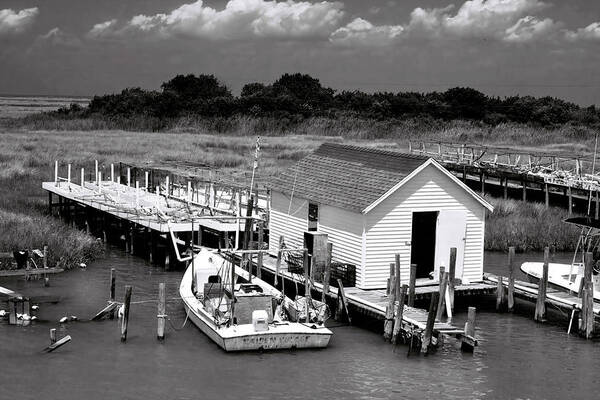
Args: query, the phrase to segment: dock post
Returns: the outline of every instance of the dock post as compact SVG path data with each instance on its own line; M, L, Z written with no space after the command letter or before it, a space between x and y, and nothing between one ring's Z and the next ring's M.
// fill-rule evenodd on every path
M344 310L348 320L348 324L351 325L351 317L349 313L347 302L342 281L339 277L337 280L338 288L338 294L336 312L335 319L339 321L341 320Z
M157 338L159 341L163 341L165 337L166 308L166 302L165 283L161 282L159 285L158 301L157 312L158 325L157 326Z
M98 160L95 160L95 184L98 185L98 175L99 169L98 164Z
M450 249L449 268L448 285L447 289L449 294L450 304L450 309L453 313L454 309L454 299L456 272L456 267L457 247L451 247Z
M546 183L544 183L545 201L545 207L548 208L549 206L549 185Z
M572 216L573 204L572 189L570 185L567 189L568 197L568 216ZM591 193L590 191L590 195L591 197Z
M595 219L600 219L600 208L599 210L600 202L599 193L597 190L595 193Z
M126 284L125 289L125 296L123 304L124 309L121 327L121 342L125 342L127 338L128 320L129 319L130 307L132 291L132 286Z
M15 298L10 298L8 299L9 317L9 324L12 325L16 325L17 323L17 315L16 317L17 311L17 299Z
M397 303L395 311L395 316L393 332L391 341L394 345L398 343L398 337L400 333L402 326L402 322L404 307L405 302L408 289L408 285L402 285L398 295L397 296Z
M135 231L133 223L129 228L129 235L130 247L129 245L130 250L130 254L133 255L134 253L134 237Z
M131 185L131 170L129 166L127 169L127 186L130 187Z
M329 292L331 268L332 249L333 245L330 241L327 244L327 256L325 264L325 268L323 281L322 298L321 300L324 304L326 301L327 295Z
M115 179L114 178L114 165L112 162L110 166L111 179L111 183L114 183Z
M503 305L504 294L503 277L501 276L497 276L498 280L496 290L496 311L501 311L501 309Z
M514 275L514 265L515 247L510 245L508 256L509 271L508 284L508 290L507 307L509 312L514 312L514 284L515 280Z
M592 337L594 326L594 316L593 307L594 303L593 298L593 284L592 280L593 258L593 253L586 251L584 259L585 265L584 270L581 313L582 319L580 334L588 340Z
M503 193L503 195L504 199L508 199L508 178L504 178Z
M56 343L57 339L56 338L56 328L51 328L50 331L50 344L52 344Z
M70 186L71 180L71 164L69 163L67 167L67 182Z
M308 250L304 248L303 255L304 278L305 280L305 305L306 319L306 323L310 323L309 306L310 293L311 289L310 288L309 265L309 259Z
M527 186L525 181L523 180L521 181L522 189L522 201L526 201L527 199Z
M464 333L462 340L461 346L461 350L468 352L473 352L475 343L474 341L475 335L475 327L476 307L468 307L468 313L467 320L465 324Z
M439 286L439 298L436 316L436 320L441 320L444 310L445 299L449 276L449 272L444 272L444 268L440 267L441 274L441 278Z
M401 266L400 259L400 254L396 252L395 257L395 268L396 284L395 289L396 293L396 297L398 297L400 292L401 283L401 279L400 266Z
M544 250L544 256L543 273L542 277L539 282L538 290L538 294L536 304L534 320L538 322L542 322L545 321L546 311L546 305L545 305L547 286L548 278L549 256L549 248L547 245Z
M421 348L421 352L427 354L432 347L432 339L433 331L438 304L440 299L439 292L432 292L429 310Z
M280 268L283 254L282 249L283 244L284 246L284 237L280 235L279 238L279 243L277 256L275 273L274 282L275 288L278 285L279 273ZM283 279L282 277L282 285L284 285Z
M264 229L262 221L258 224L258 248L259 252L257 255L257 276L260 280L262 278L263 258L262 248L263 248L264 233Z
M43 267L44 269L48 269L48 263L47 259L48 255L48 247L49 246L45 245L43 247ZM49 278L48 274L44 274L44 286L47 287L49 286Z
M116 300L116 273L115 268L111 268L110 273L110 288L109 301L113 304ZM109 317L111 319L115 318L114 317L114 310L110 312Z
M383 337L385 341L391 340L393 332L394 316L394 308L396 297L396 276L390 276L390 292L388 296L388 303L386 307L386 311L384 325L384 333Z
M391 283L392 277L396 276L395 275L395 263L390 263L389 266L389 276L387 280L386 293L386 295L390 295L390 294L393 289Z
M55 186L58 186L58 161L55 161L54 179Z
M410 307L414 307L415 298L416 280L417 264L411 264L410 267L409 293L408 298L408 306Z

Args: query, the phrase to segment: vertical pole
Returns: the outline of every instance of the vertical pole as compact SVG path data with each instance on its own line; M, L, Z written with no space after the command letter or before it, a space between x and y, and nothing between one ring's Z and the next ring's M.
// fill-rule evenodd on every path
M464 333L465 338L473 338L474 340L475 334L475 327L476 307L468 307L468 313L467 320L465 324ZM470 343L463 340L461 346L461 350L466 351L473 352L474 348Z
M325 264L324 268L325 268L323 281L323 285L322 298L321 300L324 304L326 301L326 297L329 292L330 280L331 268L332 248L333 244L329 241L327 244L327 255Z
M146 191L147 193L149 189L149 172L147 171L145 171L145 183L144 187Z
M392 285L392 277L396 276L395 275L395 263L390 263L389 266L389 276L387 280L386 295L390 295L391 291L393 290Z
M508 198L508 178L504 178L503 193L504 200Z
M422 343L421 352L426 353L430 350L433 332L434 322L435 324L435 318L439 301L439 292L433 292L431 298L428 316L425 329Z
M244 249L249 249L249 247L252 231L252 224L253 222L252 218L253 206L254 197L249 195L247 203L246 215L245 224L244 245Z
M484 195L485 193L485 173L483 172L480 173L481 190L481 194Z
M410 269L409 291L408 302L408 306L410 307L414 307L415 298L416 280L417 264L411 264Z
M542 277L539 282L538 290L538 294L536 304L534 320L538 322L542 322L545 321L546 312L546 308L545 303L548 277L549 255L549 247L546 246L544 250L544 256L543 273Z
M526 180L522 180L521 182L522 186L522 201L526 201L527 199L527 185L525 181Z
M262 278L263 258L263 252L262 252L264 236L264 227L262 222L261 220L258 224L258 248L259 252L257 255L257 276L260 280Z
M393 332L394 314L394 306L396 298L396 290L395 292L396 284L396 276L392 275L390 278L390 292L388 298L388 303L386 307L386 312L384 326L384 334L383 336L385 341L391 340Z
M600 203L599 193L597 190L595 193L595 219L599 219L600 217L600 207L599 209Z
M52 344L56 343L57 339L56 338L56 328L51 328L50 331L50 344Z
M115 182L114 173L114 165L115 164L111 163L110 168L111 178L111 182Z
M193 197L192 194L192 188L191 183L189 180L187 183L187 195L188 201L192 201Z
M309 306L311 294L310 295L310 291L309 264L309 259L308 250L304 248L303 255L304 278L305 280L305 305L306 319L306 323L310 323L310 316L309 312L310 310Z
M241 216L241 192L239 189L235 195L236 197L236 216L239 217ZM240 224L240 220L236 219L235 243L235 249L238 249L240 244L239 245L240 235L240 230L239 226Z
M348 319L348 323L351 324L351 316L350 316L346 298L342 280L339 278L337 279L338 291L338 301L336 311L336 315L335 319L340 321L344 310Z
M496 310L499 311L501 310L503 303L504 291L503 282L503 278L502 276L498 276L497 286L496 291Z
M112 304L116 301L116 273L115 268L111 268L110 273L110 288L109 299ZM114 319L114 312L113 310L110 314L110 319Z
M98 164L98 160L95 160L95 182L97 186L98 184L98 171L99 169Z
M43 267L44 269L48 269L48 260L47 262L48 254L48 246L46 245L44 245L43 250ZM49 278L48 274L44 274L44 286L48 287L49 285Z
M439 286L439 297L436 316L436 320L441 320L444 310L444 304L447 287L449 274L448 272L444 272L444 268L440 267L442 275Z
M400 265L401 267L400 260L400 254L396 252L395 257L395 270L396 282L395 280L396 286L395 288L396 292L396 297L399 296L401 284L401 280Z
M67 172L67 183L70 184L71 182L71 165L69 162Z
M400 333L402 326L402 322L404 306L408 289L408 285L402 285L398 295L397 296L398 303L395 310L395 316L393 332L391 341L394 345L398 343L398 336Z
M165 337L166 307L166 303L165 282L161 282L159 285L158 301L157 312L158 321L157 326L157 338L159 341L163 341Z
M281 267L282 255L283 255L282 251L282 247L284 243L284 238L283 236L279 236L279 244L276 263L276 269L275 273L274 282L275 287L277 287L279 275L280 265ZM284 284L282 278L282 285Z
M572 214L573 206L572 189L570 185L567 189L568 195L568 215L571 216ZM590 195L591 197L591 193L590 191Z
M507 304L509 313L514 311L514 284L515 280L514 273L515 264L514 266L515 249L514 245L509 247L508 260L509 268L508 295Z
M55 186L58 186L58 161L55 161L55 170L54 174L55 180L54 178Z
M546 183L544 183L545 201L545 207L548 208L549 206L549 185Z
M592 337L594 328L593 293L594 289L592 280L593 260L593 254L590 252L586 252L584 259L585 266L584 269L583 284L582 307L581 312L582 320L582 324L580 332L581 335L588 339Z
M98 174L98 183L97 181L98 188L98 192L101 193L102 187L102 173L101 170Z
M128 187L131 186L131 170L129 166L127 169L127 185Z
M81 187L83 188L85 185L85 173L84 168L81 168Z
M449 267L448 286L448 290L450 302L450 310L454 312L454 299L456 272L456 268L457 248L452 247L450 248Z
M130 310L130 306L132 291L132 286L126 284L125 289L125 296L123 306L124 310L121 327L121 342L125 342L127 338L128 322Z

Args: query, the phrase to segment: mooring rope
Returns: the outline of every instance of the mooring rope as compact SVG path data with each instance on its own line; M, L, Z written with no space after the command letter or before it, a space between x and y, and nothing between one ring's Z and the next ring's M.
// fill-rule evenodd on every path
M170 326L176 331L181 331L185 326L189 318L189 312L190 311L186 310L186 317L181 327L179 328L175 327L173 323L168 315L162 316L164 318L168 321Z

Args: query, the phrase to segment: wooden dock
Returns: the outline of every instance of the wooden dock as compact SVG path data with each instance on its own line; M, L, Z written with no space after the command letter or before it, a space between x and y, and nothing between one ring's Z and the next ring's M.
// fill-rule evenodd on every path
M386 316L390 301L390 295L386 294L386 290L365 290L354 287L345 287L340 291L327 291L327 297L331 302L336 301L342 292L348 307L355 312L383 321L390 318L390 314ZM416 338L418 343L423 343L426 339L427 323L430 318L431 311L404 305L401 315L402 319L401 329L405 337ZM444 334L468 343L471 348L478 344L473 334L468 335L463 327L453 325L450 318L445 321L440 317L435 319L431 333L434 344L440 343ZM268 256L263 259L262 265L264 270L276 276L276 282L284 279L300 287L304 287L306 281L302 275L290 273L287 265L283 259L277 271L277 258ZM455 296L463 296L489 294L495 292L495 286L488 283L481 282L467 285L457 285L454 289ZM439 285L415 286L415 299L438 301ZM324 285L318 282L311 282L311 293L323 296ZM390 319L398 318L399 303L396 299L394 303L395 311Z

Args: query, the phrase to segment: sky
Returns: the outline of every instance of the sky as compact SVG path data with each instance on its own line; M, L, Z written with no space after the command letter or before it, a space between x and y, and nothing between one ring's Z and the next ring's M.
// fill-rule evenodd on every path
M559 97L583 105L600 104L600 1L596 0L378 0L306 1L228 0L0 0L0 94L91 95L117 92L126 87L159 88L161 83L179 73L214 74L237 94L246 82L271 83L285 72L303 72L320 79L322 84L338 90L391 91L441 91L458 86L469 86L493 96L526 95Z

